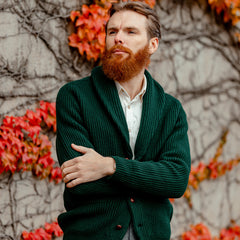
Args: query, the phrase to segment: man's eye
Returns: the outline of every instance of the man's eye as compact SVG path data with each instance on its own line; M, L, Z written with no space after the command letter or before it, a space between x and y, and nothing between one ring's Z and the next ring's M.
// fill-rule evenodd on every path
M136 32L131 30L127 32L130 34L135 34Z
M107 34L112 35L113 35L117 32L115 31L111 31Z

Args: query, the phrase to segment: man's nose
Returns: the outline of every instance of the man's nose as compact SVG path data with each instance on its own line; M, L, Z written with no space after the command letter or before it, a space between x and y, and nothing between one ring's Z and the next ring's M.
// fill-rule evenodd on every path
M113 40L115 40L115 44L123 44L124 42L123 37L121 32L119 32L115 35L115 39Z

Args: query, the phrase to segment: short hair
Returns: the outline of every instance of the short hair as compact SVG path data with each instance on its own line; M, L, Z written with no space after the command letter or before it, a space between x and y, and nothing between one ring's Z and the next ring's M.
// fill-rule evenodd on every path
M109 10L110 18L114 13L122 11L127 10L133 11L143 15L147 18L147 31L149 38L158 37L156 38L161 39L161 35L160 24L159 19L156 13L150 6L143 2L137 1L131 1L127 2L121 2L112 4L112 6ZM106 26L106 31L107 29L107 24Z

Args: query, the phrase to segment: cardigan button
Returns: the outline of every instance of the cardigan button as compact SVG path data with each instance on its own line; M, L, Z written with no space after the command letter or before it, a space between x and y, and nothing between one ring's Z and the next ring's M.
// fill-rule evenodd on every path
M117 225L116 228L118 230L122 229L122 225Z
M130 200L133 204L135 201L135 199L134 198L130 198Z

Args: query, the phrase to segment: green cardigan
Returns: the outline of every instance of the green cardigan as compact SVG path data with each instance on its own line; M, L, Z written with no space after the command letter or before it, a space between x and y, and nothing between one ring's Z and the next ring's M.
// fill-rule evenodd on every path
M178 198L182 196L187 186L190 169L190 155L187 131L186 115L179 101L164 92L161 86L145 71L147 79L147 89L143 99L142 118L135 148L135 159L131 159L133 155L129 143L128 129L115 84L104 75L101 66L93 69L91 76L83 79L71 82L62 87L58 94L56 103L57 115L57 138L56 142L57 154L60 165L64 162L81 155L70 147L71 143L93 148L100 154L113 157L116 162L116 172L112 175L93 182L81 184L73 188L65 188L64 195L64 204L67 211L58 217L59 224L64 232L64 240L121 240L126 232L131 220L136 234L140 240L149 240L170 239L170 226L173 210L168 198Z

